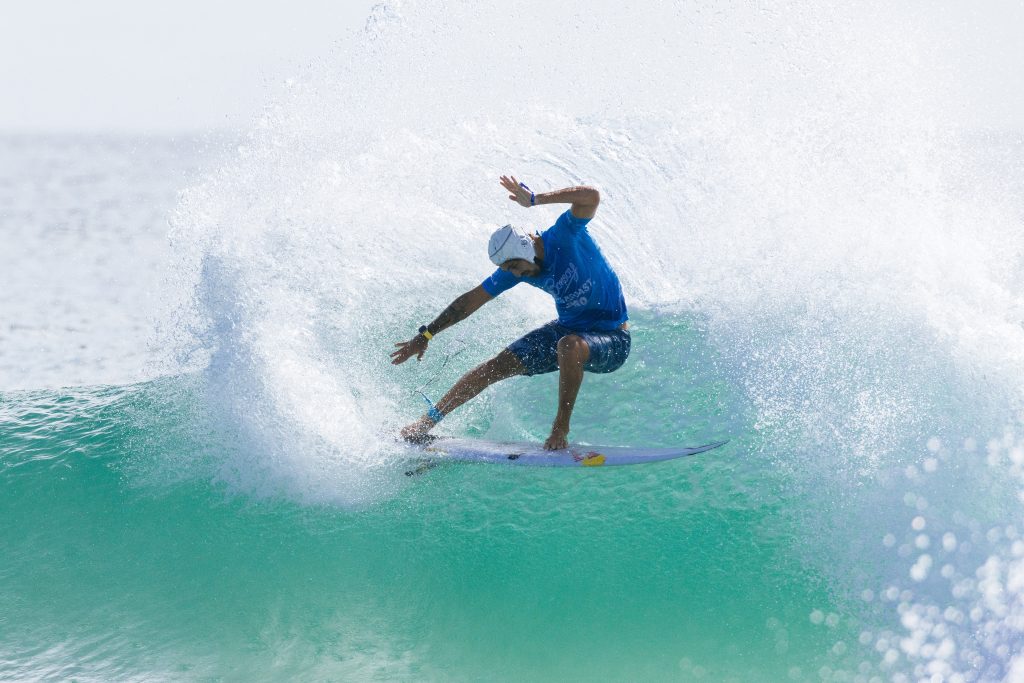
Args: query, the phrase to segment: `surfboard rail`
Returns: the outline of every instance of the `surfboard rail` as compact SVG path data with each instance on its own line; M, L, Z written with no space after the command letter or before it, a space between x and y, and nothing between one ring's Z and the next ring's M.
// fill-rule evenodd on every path
M662 461L691 456L720 447L728 443L728 439L693 447L645 448L614 446L596 446L573 444L565 449L546 451L539 443L492 441L452 437L432 437L415 447L429 456L428 461L445 461L478 462L522 466L545 467L597 467L630 465ZM429 465L425 463L405 473L409 476L421 473L434 466L435 462Z

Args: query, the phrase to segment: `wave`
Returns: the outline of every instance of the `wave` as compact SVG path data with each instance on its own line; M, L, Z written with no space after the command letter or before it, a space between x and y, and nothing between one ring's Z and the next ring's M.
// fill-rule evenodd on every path
M845 612L872 625L838 650L836 670L855 670L854 653L876 653L870 671L994 680L1011 672L1020 638L1019 448L1024 363L1024 261L1019 187L1024 154L1020 136L969 132L941 93L945 67L911 18L876 2L846 10L757 3L722 12L680 5L627 10L608 4L527 11L509 21L505 6L453 3L441 17L417 3L379 5L362 35L336 59L294 79L260 116L232 159L183 194L171 226L176 260L160 339L176 377L137 387L4 397L8 462L30 461L110 438L142 481L211 480L238 494L361 510L393 501L404 488L393 433L420 410L412 390L435 373L454 338L468 349L434 381L438 389L552 313L542 294L515 290L435 342L426 367L389 365L388 351L491 270L483 251L491 228L512 220L544 229L556 216L548 209L523 210L506 201L496 178L511 171L537 189L592 182L604 198L591 230L622 280L642 344L630 374L590 380L596 389L576 424L590 438L635 443L726 432L742 457L716 470L723 478L702 503L713 506L748 495L754 510L778 503L797 528L801 560L825 577ZM539 378L478 401L446 424L452 430L494 437L541 438L552 389ZM36 431L56 428L57 437L34 442Z

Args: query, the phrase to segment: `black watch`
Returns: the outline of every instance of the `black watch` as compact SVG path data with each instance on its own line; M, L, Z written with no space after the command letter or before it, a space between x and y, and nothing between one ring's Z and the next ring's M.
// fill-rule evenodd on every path
M419 334L421 335L429 342L433 335L428 331L427 325L421 325L418 331Z

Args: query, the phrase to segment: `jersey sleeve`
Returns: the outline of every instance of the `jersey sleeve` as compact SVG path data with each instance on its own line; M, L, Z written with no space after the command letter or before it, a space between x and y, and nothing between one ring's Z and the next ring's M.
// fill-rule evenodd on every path
M495 272L481 283L482 288L494 298L503 292L513 287L521 281L520 279L508 272L498 268Z
M586 228L591 219L587 218L581 218L575 217L569 208L558 218L554 227L559 230L571 235L576 235Z

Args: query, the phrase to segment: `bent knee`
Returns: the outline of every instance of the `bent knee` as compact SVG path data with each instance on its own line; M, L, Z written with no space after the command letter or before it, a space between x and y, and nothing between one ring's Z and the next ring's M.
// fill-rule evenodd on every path
M586 362L589 356L589 346L586 341L577 335L566 335L559 340L557 344L557 352L560 359L572 359L581 362Z

